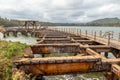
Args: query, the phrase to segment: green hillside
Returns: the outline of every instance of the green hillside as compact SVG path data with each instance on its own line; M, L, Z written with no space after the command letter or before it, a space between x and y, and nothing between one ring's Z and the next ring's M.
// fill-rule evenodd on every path
M112 23L119 23L120 21L120 19L118 18L103 18L105 19L100 19L92 21L92 23L101 23L105 24Z
M40 24L42 26L120 26L120 19L116 17L114 18L109 18L99 19L86 23L61 23L47 22L40 21L39 20L38 25ZM22 25L23 27L24 21L14 20L10 20L6 18L1 18L0 16L0 25L7 27L16 26Z
M99 26L120 26L120 19L118 18L106 18L102 19L99 19L86 23L86 25Z

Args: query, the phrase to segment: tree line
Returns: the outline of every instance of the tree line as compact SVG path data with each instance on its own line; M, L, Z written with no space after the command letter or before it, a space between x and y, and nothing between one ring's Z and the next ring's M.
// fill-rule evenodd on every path
M42 26L120 26L120 22L108 23L97 23L93 22L85 23L59 23L45 22L40 22L36 23L39 25L40 24ZM19 25L23 26L24 25L24 21L14 20L0 17L0 25L7 27L8 27L21 26Z

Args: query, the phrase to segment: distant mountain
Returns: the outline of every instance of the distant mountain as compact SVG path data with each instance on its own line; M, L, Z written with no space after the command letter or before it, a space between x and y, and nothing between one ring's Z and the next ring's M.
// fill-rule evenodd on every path
M116 23L120 22L120 19L118 18L103 18L105 19L101 19L95 20L89 23L105 23L103 24L110 23Z
M120 19L116 17L114 18L109 18L99 19L86 23L86 25L90 25L94 26L98 25L99 26L120 26Z
M120 26L120 19L116 17L117 18L109 18L99 19L86 23L58 23L48 22L38 21L37 25L46 26ZM19 25L23 26L24 25L24 21L14 20L8 20L10 19L0 17L0 25L7 27L16 26L21 26Z

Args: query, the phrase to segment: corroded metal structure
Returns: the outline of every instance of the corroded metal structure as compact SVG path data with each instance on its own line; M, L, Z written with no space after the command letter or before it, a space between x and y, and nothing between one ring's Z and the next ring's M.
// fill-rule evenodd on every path
M41 57L39 58L23 58L19 60L14 61L14 66L15 64L16 68L21 69L21 68L27 73L31 73L34 75L55 75L69 73L79 73L98 72L103 72L108 80L118 80L118 79L120 76L120 65L119 67L120 61L120 42L111 39L111 34L107 33L108 35L109 36L105 35L109 38L105 38L105 37L101 35L104 33L100 32L100 36L98 36L97 37L96 32L93 34L88 34L88 32L82 33L80 29L80 31L76 30L77 31L73 31L70 29L65 29L61 30L60 28L48 28L46 29L36 29L35 31L37 35L38 39L37 38L37 43L30 45L32 51L34 55L37 54L41 55ZM65 57L46 57L46 55L55 54L63 54L65 53L69 53L67 54L73 53L72 55ZM115 58L109 58L109 54L111 53L113 54ZM16 29L15 29L15 31L20 31ZM104 55L100 55L103 53L104 53ZM8 32L10 30L9 28Z
M17 35L19 32L23 35L28 36L28 32L29 33L32 35L36 36L36 37L40 36L40 34L39 30L43 29L42 30L46 28L40 28L42 27L40 26L38 21L34 21L30 20L32 21L28 20L30 21L22 21L24 24L22 26L18 27L8 27L6 28L6 32L4 32L4 37L9 36L11 32L12 34L13 32L13 36L17 37Z

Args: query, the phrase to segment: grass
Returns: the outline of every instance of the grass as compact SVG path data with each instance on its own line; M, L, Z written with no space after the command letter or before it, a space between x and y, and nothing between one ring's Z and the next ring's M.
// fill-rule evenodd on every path
M12 61L23 56L24 53L23 50L24 49L28 47L26 44L22 44L18 42L14 42L0 41L0 80L12 80L12 76L11 78L12 74L12 68L13 66Z

